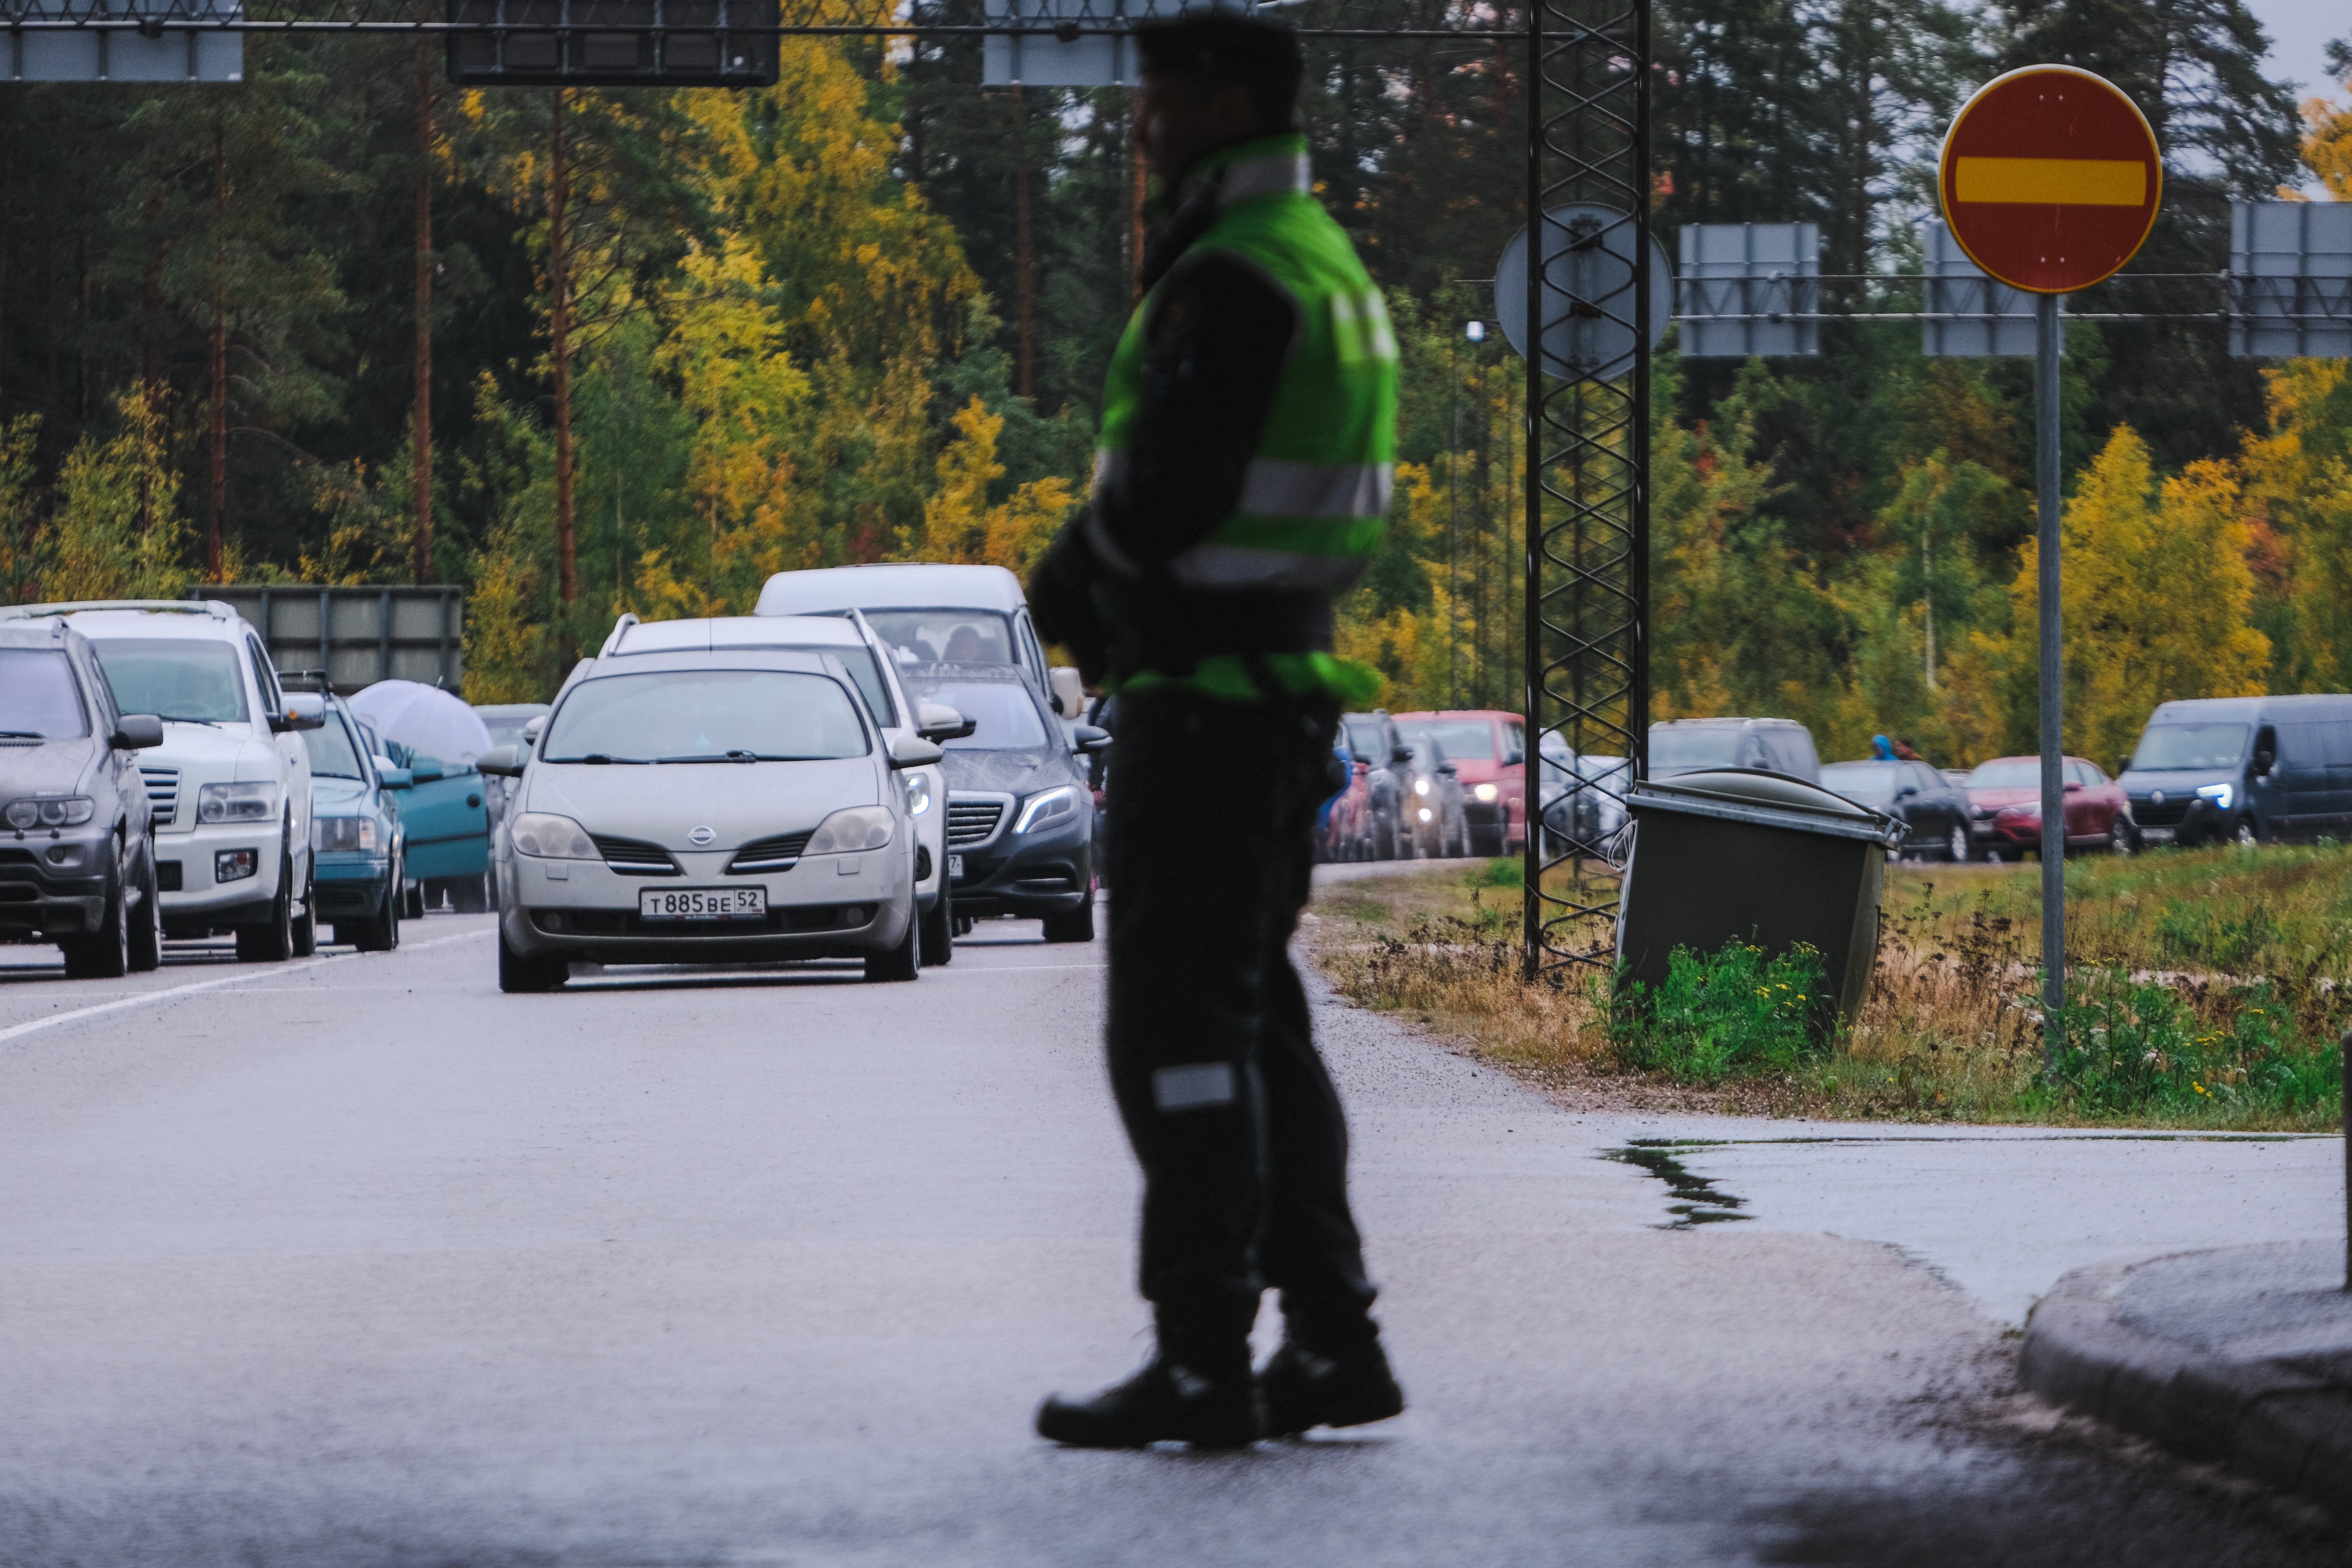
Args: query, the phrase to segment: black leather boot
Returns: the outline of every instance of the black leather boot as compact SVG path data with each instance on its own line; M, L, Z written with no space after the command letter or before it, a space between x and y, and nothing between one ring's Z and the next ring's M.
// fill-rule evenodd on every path
M1377 1340L1367 1338L1326 1354L1287 1337L1257 1377L1265 1435L1270 1437L1298 1435L1318 1426L1343 1427L1376 1422L1402 1414L1405 1401Z
M1039 1407L1034 1426L1041 1436L1067 1446L1105 1448L1140 1447L1159 1441L1181 1441L1202 1447L1235 1447L1254 1443L1261 1435L1257 1396L1248 1366L1246 1342L1242 1341L1238 1356L1179 1358L1180 1352L1165 1348L1132 1377L1082 1401L1050 1395Z

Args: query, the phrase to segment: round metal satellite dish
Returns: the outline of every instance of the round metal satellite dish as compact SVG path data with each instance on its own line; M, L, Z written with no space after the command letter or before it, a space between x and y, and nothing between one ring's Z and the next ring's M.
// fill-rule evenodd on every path
M1635 344L1632 322L1637 300L1632 260L1634 228L1630 214L1598 205L1574 204L1549 209L1544 227L1547 258L1542 309L1544 321L1542 370L1561 379L1582 376L1613 379L1632 372ZM1528 230L1523 226L1505 248L1495 270L1495 313L1512 349L1525 358L1528 352ZM1673 314L1673 271L1666 252L1653 235L1650 245L1649 336L1653 349L1661 341Z

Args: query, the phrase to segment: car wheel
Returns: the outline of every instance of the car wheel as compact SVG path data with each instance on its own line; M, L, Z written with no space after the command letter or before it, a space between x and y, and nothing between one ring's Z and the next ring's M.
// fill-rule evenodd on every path
M569 979L569 961L559 955L529 956L515 952L501 930L499 940L499 977L500 991L509 994L542 994L561 988Z
M130 940L127 904L118 876L108 898L100 931L60 942L68 978L120 978L130 971Z
M269 916L266 924L241 926L236 929L236 950L238 962L282 962L293 955L290 876L290 857L282 857L278 888L273 899Z
M422 882L406 889L400 913L409 920L421 920L425 918L426 906L425 890Z
M1095 938L1094 902L1090 897L1077 908L1061 914L1046 916L1043 921L1045 940L1050 943L1090 943Z
M1949 832L1946 849L1948 859L1956 864L1967 863L1973 858L1972 845L1966 823L1955 823Z
M315 870L315 866L306 877L302 915L294 921L292 926L291 954L296 957L309 957L315 954L318 943L318 922L316 911Z
M866 954L864 963L864 978L868 982L905 982L918 979L921 967L921 931L923 923L919 908L910 908L905 934L898 945L885 952Z
M399 927L403 900L401 867L396 861L375 915L363 921L353 923L353 945L361 952L389 952L396 949L399 942Z
M490 902L488 873L480 876L452 879L450 886L451 903L454 910L460 913L479 913L487 911Z
M939 895L930 912L923 917L922 958L926 967L948 964L952 957L954 918L952 911L951 889L943 880Z
M159 969L163 954L163 934L157 872L151 847L143 855L140 886L141 896L136 911L130 916L128 961L130 969L137 973Z
M2119 813L2111 822L2107 837L2107 846L2110 852L2117 857L2129 856L2137 847L2129 819Z

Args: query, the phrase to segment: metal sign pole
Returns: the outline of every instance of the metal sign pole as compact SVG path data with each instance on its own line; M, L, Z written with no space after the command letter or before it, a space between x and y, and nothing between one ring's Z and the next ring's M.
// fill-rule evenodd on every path
M2035 382L2037 510L2042 921L2045 1071L2054 1073L2063 1041L2063 1012L2066 1005L2063 888L2064 822L2061 574L2060 372L2063 345L2060 294L2036 295L2037 360Z

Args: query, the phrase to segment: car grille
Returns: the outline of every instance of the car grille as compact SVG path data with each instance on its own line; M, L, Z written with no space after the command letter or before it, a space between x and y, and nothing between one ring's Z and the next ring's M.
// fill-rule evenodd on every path
M2160 805L2146 799L2134 799L2131 804L2131 813L2136 822L2144 826L2170 826L2179 825L2185 816L2190 802L2196 798L2193 794L2169 796Z
M950 802L947 808L946 827L947 843L950 848L963 848L986 842L993 836L1006 808L1005 802L991 801Z
M639 875L677 875L679 870L667 852L657 846L627 839L597 836L593 838L596 847L609 868L616 872Z
M141 772L150 801L154 823L160 826L175 821L180 790L180 770L164 767L141 767Z
M744 845L736 854L726 868L730 874L757 874L791 868L803 852L811 837L811 832L774 836Z

